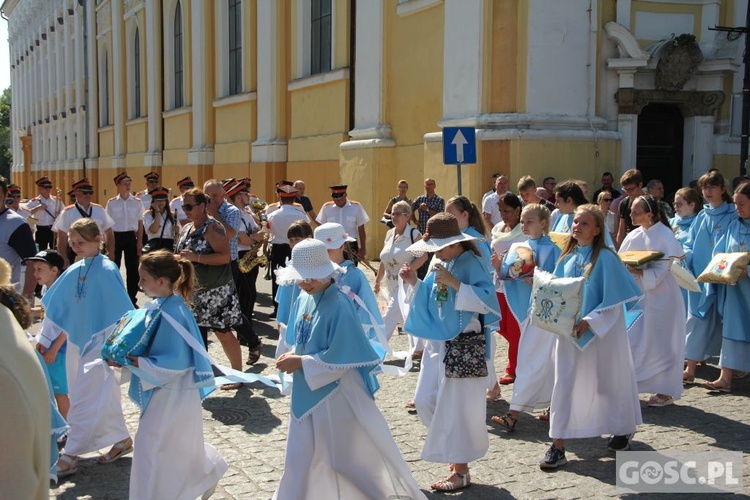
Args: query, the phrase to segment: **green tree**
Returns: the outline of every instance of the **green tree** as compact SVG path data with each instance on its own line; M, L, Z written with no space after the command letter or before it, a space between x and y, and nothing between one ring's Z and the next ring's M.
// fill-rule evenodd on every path
M0 175L10 179L10 172L12 160L12 151L11 144L12 132L10 127L11 105L11 95L10 88L6 88L0 96Z

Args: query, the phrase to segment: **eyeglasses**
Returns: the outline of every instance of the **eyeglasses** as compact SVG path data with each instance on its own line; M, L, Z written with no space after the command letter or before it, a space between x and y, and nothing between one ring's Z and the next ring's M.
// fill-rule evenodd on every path
M407 215L406 213L396 212L391 213L392 217L398 216Z
M603 198L602 201L605 202L610 202L614 199L610 198Z
M634 192L637 187L638 186L634 186L628 187L623 186L623 191L626 193L630 193Z
M197 204L186 204L184 202L182 206L184 212L185 211L191 211L195 206L196 208Z

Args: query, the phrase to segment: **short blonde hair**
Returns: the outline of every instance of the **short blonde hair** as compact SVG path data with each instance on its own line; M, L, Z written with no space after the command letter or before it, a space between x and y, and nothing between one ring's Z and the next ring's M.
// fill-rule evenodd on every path
M391 213L398 209L401 209L407 216L411 216L412 214L412 209L411 205L407 202L403 200L401 201L395 202L391 208Z
M548 234L550 227L550 220L551 214L549 210L546 206L534 203L531 203L524 206L521 213L521 218L525 214L529 214L537 217L540 222L544 222L545 229L544 230L544 234Z

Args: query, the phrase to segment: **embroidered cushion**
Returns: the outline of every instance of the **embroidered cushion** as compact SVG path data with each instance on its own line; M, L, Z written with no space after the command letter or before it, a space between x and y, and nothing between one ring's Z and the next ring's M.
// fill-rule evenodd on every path
M697 282L714 283L719 284L736 285L742 271L747 268L750 258L750 254L745 252L736 252L732 253L717 253L712 259L706 268L697 278Z
M532 294L532 304L530 318L531 324L547 331L560 335L569 337L573 337L573 327L577 323L582 301L582 286L585 278L559 278L548 272L537 270L534 275Z
M548 235L555 245L562 250L564 250L566 244L570 236L570 233L556 232L550 232Z
M628 265L635 266L640 266L654 260L662 259L663 255L663 252L642 250L642 251L636 250L625 251L618 254L623 262Z
M673 260L670 270L676 279L680 287L693 292L700 292L700 286L691 272L682 265L682 261L678 260Z
M130 311L123 316L113 331L104 342L101 353L103 359L112 361L123 366L131 363L127 356L141 357L147 353L153 341L153 337L159 325L161 317L161 310L156 311L150 321L146 324L148 309L143 308Z

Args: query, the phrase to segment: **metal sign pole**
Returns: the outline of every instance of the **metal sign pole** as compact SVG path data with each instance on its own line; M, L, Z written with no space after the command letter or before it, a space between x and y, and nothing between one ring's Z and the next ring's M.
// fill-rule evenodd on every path
M457 181L458 195L461 196L462 194L462 188L461 167L461 163L457 163Z

